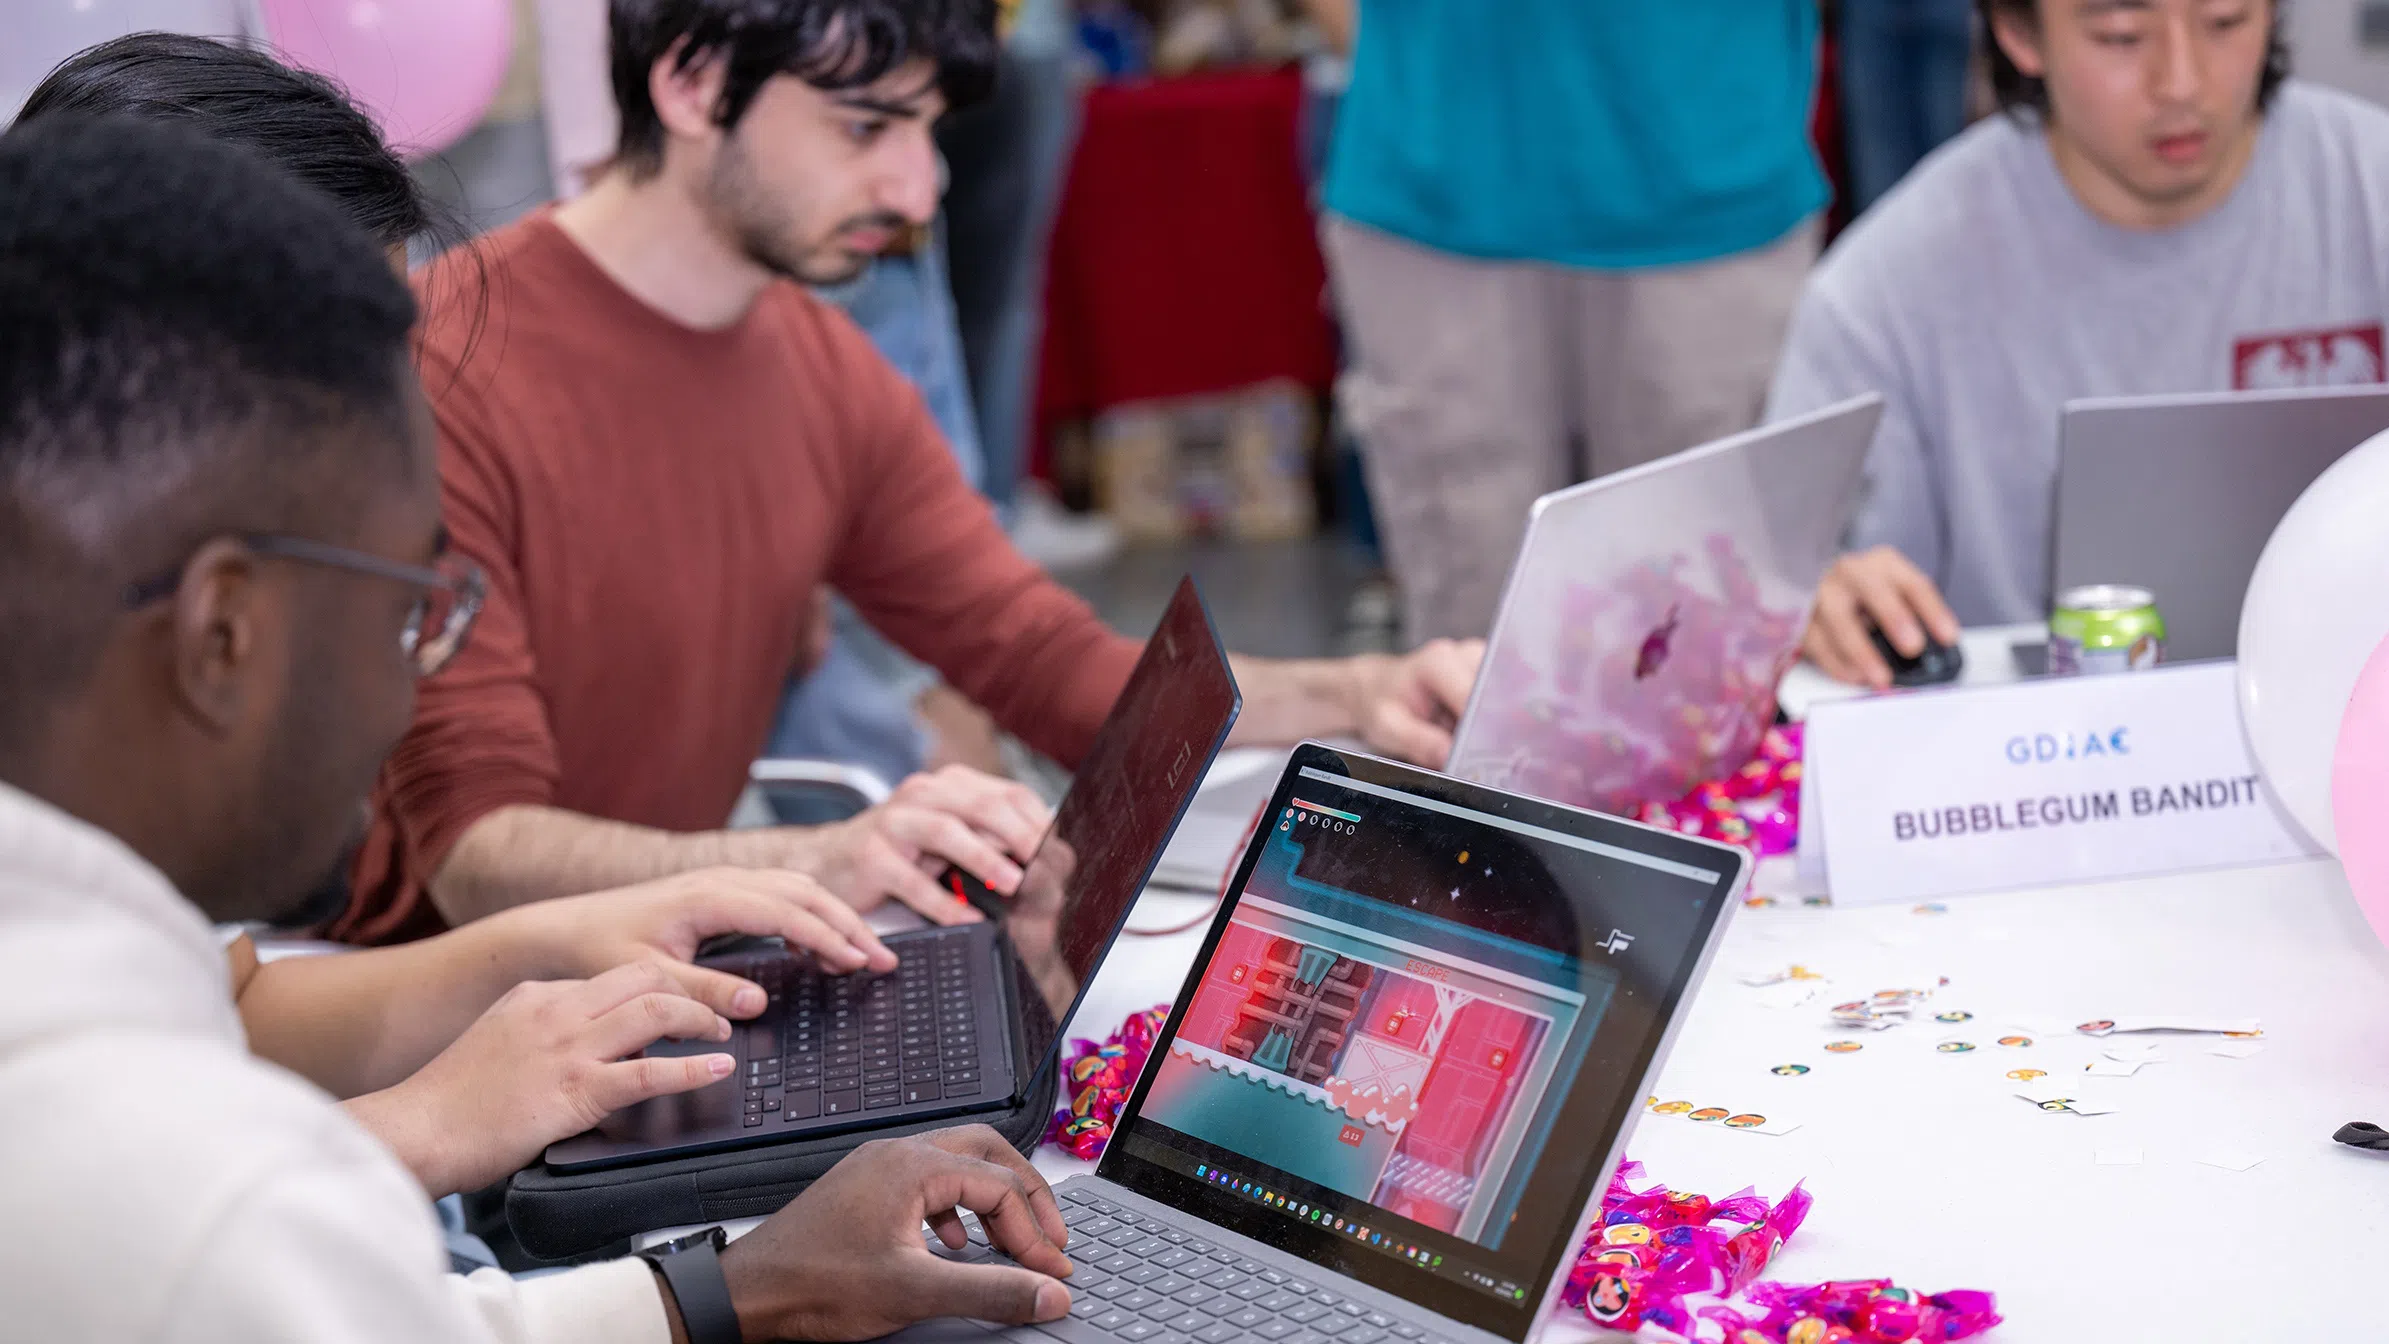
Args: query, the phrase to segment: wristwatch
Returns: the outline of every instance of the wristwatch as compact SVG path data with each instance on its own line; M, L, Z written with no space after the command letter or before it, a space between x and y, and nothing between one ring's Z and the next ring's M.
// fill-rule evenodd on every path
M729 1239L719 1225L641 1250L637 1256L651 1264L663 1278L674 1300L689 1344L742 1344L742 1332L718 1255Z

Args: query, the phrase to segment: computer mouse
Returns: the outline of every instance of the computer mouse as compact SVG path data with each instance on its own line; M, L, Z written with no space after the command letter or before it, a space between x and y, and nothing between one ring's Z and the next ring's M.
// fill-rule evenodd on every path
M1924 649L1916 657L1908 657L1898 652L1880 629L1869 624L1869 635L1874 647L1890 668L1893 686L1912 687L1942 684L1955 680L1963 670L1964 660L1959 648L1937 642L1928 633Z

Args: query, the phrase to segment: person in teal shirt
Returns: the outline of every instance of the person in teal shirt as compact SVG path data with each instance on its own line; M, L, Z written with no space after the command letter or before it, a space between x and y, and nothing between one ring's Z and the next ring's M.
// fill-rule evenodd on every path
M1539 494L1737 432L1755 424L1800 285L1817 248L1817 216L1828 195L1808 134L1818 62L1815 0L1502 0L1362 0L1349 89L1338 117L1324 191L1323 240L1350 349L1340 404L1361 444L1411 639L1486 634L1532 502Z

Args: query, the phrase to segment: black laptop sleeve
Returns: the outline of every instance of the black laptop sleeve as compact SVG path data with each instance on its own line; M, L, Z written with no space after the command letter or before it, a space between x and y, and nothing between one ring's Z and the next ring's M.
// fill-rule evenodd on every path
M1025 1156L1039 1144L1055 1104L1054 1066L1049 1062L1022 1092L1028 1100L1006 1110L832 1135L579 1172L560 1172L539 1164L517 1173L505 1186L506 1223L525 1252L546 1261L566 1261L613 1247L641 1233L662 1228L769 1215L788 1203L853 1149L873 1140L915 1134L966 1123L988 1123Z

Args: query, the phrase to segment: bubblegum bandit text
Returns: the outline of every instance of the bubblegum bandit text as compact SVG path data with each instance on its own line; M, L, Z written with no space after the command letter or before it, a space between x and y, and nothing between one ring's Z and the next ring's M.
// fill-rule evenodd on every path
M2077 825L2181 811L2203 811L2253 805L2259 797L2257 775L2249 775L2065 795L2049 795L1893 813L1892 824L1896 841L1907 841Z

